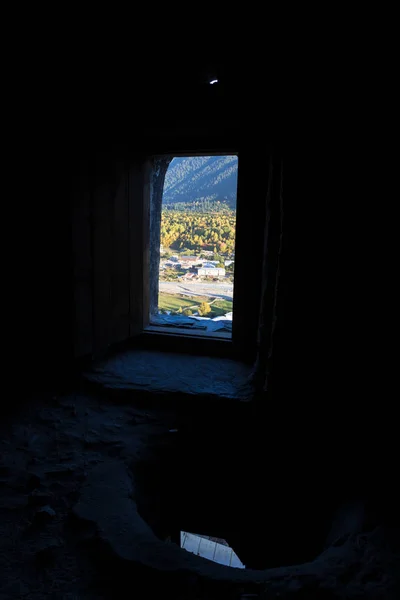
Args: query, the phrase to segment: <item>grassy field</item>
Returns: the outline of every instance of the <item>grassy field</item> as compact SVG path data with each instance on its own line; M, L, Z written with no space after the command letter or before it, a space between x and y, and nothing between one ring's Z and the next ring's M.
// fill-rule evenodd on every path
M212 303L211 302L212 313L210 316L211 318L224 315L227 313L232 311L232 305L233 305L232 301L223 300L219 299Z
M158 305L159 309L164 309L168 310L175 311L182 307L182 309L200 305L201 301L195 300L189 297L176 295L172 294L163 293L159 293L159 298Z
M230 300L217 299L212 305L213 307L225 310L225 312L231 312L233 307L233 302Z
M182 309L189 308L194 312L197 311L195 307L200 305L201 302L205 301L211 303L212 312L209 317L221 316L232 311L232 301L218 299L213 302L213 298L201 297L196 297L196 299L187 296L171 294L160 292L159 297L158 307L165 310L176 311L181 307Z

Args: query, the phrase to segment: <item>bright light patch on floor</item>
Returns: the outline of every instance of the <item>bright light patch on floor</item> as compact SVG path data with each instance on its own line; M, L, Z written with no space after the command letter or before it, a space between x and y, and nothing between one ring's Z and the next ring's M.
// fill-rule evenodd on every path
M206 536L201 536L185 532L181 532L180 537L180 546L187 551L217 563L231 567L244 569L245 565L241 562L235 552L228 546L210 539Z

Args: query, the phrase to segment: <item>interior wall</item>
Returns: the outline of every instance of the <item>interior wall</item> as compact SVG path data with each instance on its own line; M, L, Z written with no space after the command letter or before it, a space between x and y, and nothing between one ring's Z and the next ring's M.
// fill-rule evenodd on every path
M3 214L3 326L4 370L19 389L31 389L37 385L51 388L61 375L71 369L72 347L72 297L71 274L72 264L70 227L71 223L68 172L49 152L38 153L35 136L27 136L24 140L24 155L10 152L13 160L7 179L11 185L5 187L5 199Z
M69 277L73 286L69 291L71 305L68 312L71 324L70 343L75 358L98 355L113 344L128 339L141 331L143 320L143 222L145 173L144 164L145 153L135 154L129 146L105 148L102 153L91 146L81 154L75 164L69 185L65 192L63 209L67 218L68 231L63 250L68 257L68 245L71 249L70 271L65 280L66 286ZM146 137L146 148L175 147L199 148L203 144L211 150L218 149L224 136L231 140L236 139L240 158L239 193L242 199L238 207L239 233L241 245L249 249L246 257L238 255L236 267L242 281L252 282L247 288L245 298L235 297L236 309L240 308L246 318L246 327L241 327L242 334L239 343L244 347L253 345L257 334L258 310L248 310L249 306L258 306L261 286L264 230L263 220L268 170L267 169L269 147L258 153L250 144L250 140L240 135L240 130L225 128L219 137L211 125L202 140L196 135L189 137L170 134ZM246 305L238 307L241 300Z
M201 136L194 124L171 132L167 128L142 137L143 147L140 154L135 154L128 143L83 156L75 179L72 195L72 215L74 310L74 357L94 355L105 350L109 345L122 341L141 331L144 315L143 303L148 305L143 296L143 265L155 258L146 246L144 213L146 209L144 185L154 189L154 181L145 181L149 174L145 166L146 157L162 152L169 148L195 152L204 149L214 152L230 146L239 150L239 190L238 219L240 223L237 232L242 247L246 248L246 256L239 252L236 267L242 281L249 281L245 296L234 302L246 304L239 308L246 318L246 328L241 323L239 345L254 347L258 322L258 305L261 286L263 253L264 211L267 180L267 160L270 147L265 147L261 153L251 143L251 139L242 135L238 124L224 123L220 126L210 122L202 129ZM162 180L158 188L159 203L162 198ZM155 289L149 291L154 303ZM249 305L256 308L249 311ZM158 233L153 226L153 234Z
M237 83L230 85L228 75L233 79L233 73L226 73L225 87L211 86L198 73L189 79L175 81L170 94L164 94L164 104L155 112L150 101L160 92L160 82L150 74L131 89L121 77L119 93L115 95L115 86L107 86L106 76L99 71L96 86L92 88L87 79L74 78L74 72L51 72L41 63L36 92L18 113L12 144L8 148L11 166L7 183L8 192L4 215L9 241L5 247L4 257L11 255L4 268L7 323L10 327L10 335L6 337L6 346L14 349L13 356L19 356L23 347L29 356L29 374L41 380L49 380L49 373L68 372L75 357L91 355L112 340L120 340L137 332L142 298L135 283L143 278L140 231L127 228L126 220L142 220L140 195L143 186L139 166L143 156L163 152L172 153L186 147L195 151L211 151L215 148L235 148L240 137L242 148L249 147L248 174L252 173L251 156L256 157L257 167L262 163L261 153L266 149L259 122L259 136L254 140L251 114L243 128L236 101ZM102 266L93 262L94 255L102 256ZM255 190L255 179L247 177L247 184ZM256 258L246 269L257 271ZM170 79L169 73L164 73L165 90ZM126 277L129 268L131 275L128 288ZM100 299L94 308L94 295ZM250 210L247 217L250 225Z
M142 263L143 175L139 159L128 159L125 155L109 151L82 163L80 173L76 180L73 195L73 213L72 228L74 263L74 311L75 317L74 340L74 357L89 355L97 356L111 345L125 340L141 330L142 316Z

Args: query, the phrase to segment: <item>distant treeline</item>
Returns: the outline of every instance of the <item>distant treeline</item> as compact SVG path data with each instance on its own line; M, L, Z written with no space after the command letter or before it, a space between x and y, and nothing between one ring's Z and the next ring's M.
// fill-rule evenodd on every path
M163 204L163 211L199 212L203 214L208 213L223 213L227 214L232 212L235 208L229 200L223 200L202 199L200 200L185 202L178 202Z

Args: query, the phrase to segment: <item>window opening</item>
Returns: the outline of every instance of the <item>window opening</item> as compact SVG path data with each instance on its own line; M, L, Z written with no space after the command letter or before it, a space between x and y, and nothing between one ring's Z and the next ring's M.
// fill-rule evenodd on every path
M235 251L238 155L203 156L163 157L168 163L162 187L162 195L156 167L150 211L151 244L150 249L150 277L152 281L154 301L150 303L150 325L174 329L181 328L187 333L194 332L198 335L221 334L225 337L232 337ZM157 184L159 187L157 204Z

